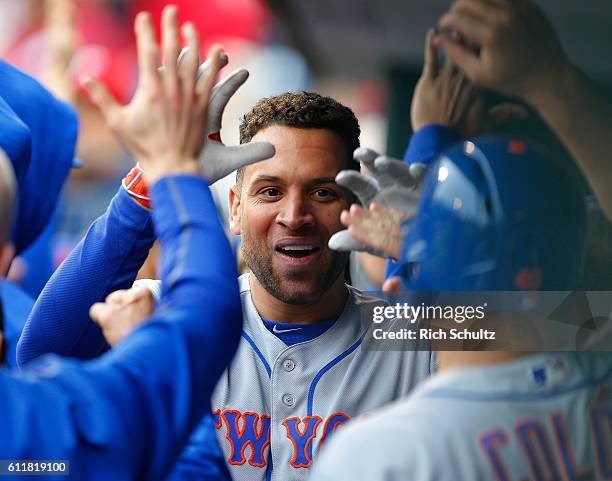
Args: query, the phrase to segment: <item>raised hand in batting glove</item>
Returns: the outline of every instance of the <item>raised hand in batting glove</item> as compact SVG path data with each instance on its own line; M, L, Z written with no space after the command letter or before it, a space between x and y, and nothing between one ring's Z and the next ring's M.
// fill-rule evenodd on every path
M249 75L247 69L239 69L221 81L213 88L208 105L207 124L207 140L199 156L200 163L204 168L207 178L213 183L229 174L240 167L266 159L274 155L275 151L273 145L268 142L253 142L236 146L227 146L221 142L220 132L223 113L227 104L239 87L243 85ZM146 182L140 165L136 165L126 176L122 182L122 186L135 201L147 209L151 209L150 199ZM197 77L201 78L206 72L212 63L207 60L198 67ZM177 63L180 68L188 53L188 49L186 47L181 53ZM221 55L221 67L227 64L227 56ZM160 69L161 73L165 69Z
M366 188L363 180L356 177L362 175L352 171L341 171L336 178L337 183L354 192L366 209L372 203L376 203L387 208L413 215L418 200L417 189L418 185L426 170L426 165L418 163L407 165L400 160L380 155L376 152L367 148L357 148L353 156L365 167L368 174L374 182L369 184L376 189Z
M416 210L418 199L417 188L426 171L425 165L416 163L409 166L399 160L380 155L371 149L363 148L357 148L353 157L360 162L366 169L369 175L361 174L355 171L347 170L341 171L336 177L336 183L352 191L357 197L364 208L369 209L371 204L377 204L387 209L395 212L404 219L413 215ZM354 238L348 230L344 230L335 234L330 238L329 245L331 249L342 251L364 251L382 257L388 257L386 253L363 243Z
M230 99L247 79L249 75L248 71L244 69L239 69L218 83L212 90L208 104L206 123L206 141L199 156L200 166L211 184L224 177L240 167L264 160L274 155L274 146L268 142L254 142L229 148L221 142L220 132L223 113ZM151 209L151 201L147 182L142 168L139 163L126 174L121 184L135 202L147 209ZM204 81L208 71L212 67L217 70L223 68L228 62L227 54L221 53L215 65L210 58L198 66L195 77L198 84ZM181 77L188 75L193 75L193 56L190 56L190 47L184 47L176 60L176 69ZM168 75L165 65L157 69L158 76Z
M272 157L275 153L274 146L268 142L252 142L235 146L226 146L222 141L220 135L223 113L230 99L247 80L249 73L245 68L237 70L216 85L212 91L208 109L207 130L208 139L200 155L200 162L207 167L208 177L212 183L228 175L239 168ZM208 67L208 60L199 67L199 75L204 74Z

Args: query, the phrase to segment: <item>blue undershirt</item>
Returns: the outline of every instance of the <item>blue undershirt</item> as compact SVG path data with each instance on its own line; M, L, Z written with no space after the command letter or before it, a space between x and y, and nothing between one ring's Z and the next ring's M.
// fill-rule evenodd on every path
M265 327L288 346L313 340L328 330L334 324L336 320L329 320L320 322L313 324L297 324L281 322L277 322L262 318Z

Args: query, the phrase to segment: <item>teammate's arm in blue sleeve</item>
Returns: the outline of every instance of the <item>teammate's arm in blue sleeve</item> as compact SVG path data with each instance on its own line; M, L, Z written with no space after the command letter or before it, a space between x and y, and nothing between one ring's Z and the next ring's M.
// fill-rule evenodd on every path
M453 130L445 126L435 124L431 124L424 127L415 132L411 138L406 152L404 158L404 162L408 164L417 163L422 163L428 165L442 152L460 139L460 136Z
M161 179L151 189L155 204L154 221L161 243L164 290L160 306L151 318L111 350L99 358L84 364L47 357L18 373L0 372L0 459L66 459L70 461L70 474L73 479L108 480L163 479L193 429L208 409L211 392L237 347L242 327L235 260L219 221L212 198L204 180L194 176L178 176Z
M148 254L155 237L152 226L151 214L131 199L124 189L120 189L111 202L106 212L92 224L86 235L49 280L38 299L25 326L17 348L17 361L20 366L45 353L52 353L84 359L94 358L108 348L100 329L89 317L88 311L92 304L102 300L110 293L116 290L130 287Z
M181 454L172 468L171 472L164 481L228 481L232 479L227 467L224 454L218 442L213 418L211 414L207 414L200 422L192 434Z

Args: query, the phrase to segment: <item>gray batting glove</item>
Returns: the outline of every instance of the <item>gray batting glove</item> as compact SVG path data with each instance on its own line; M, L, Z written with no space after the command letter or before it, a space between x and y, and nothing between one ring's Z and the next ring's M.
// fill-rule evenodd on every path
M342 252L348 252L352 251L365 252L380 257L386 258L388 255L370 247L358 241L345 229L338 232L331 236L328 242L330 249Z
M337 174L336 179L337 183L355 194L364 208L369 209L371 203L375 203L394 210L407 213L411 216L416 212L418 201L417 189L426 172L426 165L419 163L414 163L409 166L400 160L380 155L375 151L364 147L360 147L354 151L354 158L367 168L370 175L364 175L352 170L343 170ZM353 250L367 252L382 257L386 257L386 255L372 249L353 238L346 229L333 235L328 242L329 247L334 250L343 251Z
M245 69L239 69L217 84L212 91L207 114L207 132L208 138L200 155L200 164L203 170L212 183L226 176L237 169L266 159L275 155L275 147L270 142L252 142L236 146L226 146L221 140L220 133L223 112L229 100L239 88L247 79L250 73Z
M206 134L208 138L199 156L200 165L205 176L210 180L211 184L240 168L272 157L275 153L275 147L270 142L252 142L236 146L226 146L222 141L220 135L223 113L230 99L245 82L250 74L246 69L239 69L234 72L218 83L211 92L207 114L207 130ZM197 75L199 80L210 64L209 59L199 66ZM185 56L187 49L183 49L177 61L179 66ZM227 64L227 57L223 61Z
M366 167L371 176L376 182L378 189L375 195L369 188L364 203L360 195L365 193L363 180L359 180L355 175L339 175L346 171L341 171L336 179L339 184L355 193L360 199L365 208L369 208L369 203L376 203L395 210L414 214L418 200L416 190L426 171L425 164L416 163L409 166L400 160L380 155L371 149L360 147L354 151L354 158Z

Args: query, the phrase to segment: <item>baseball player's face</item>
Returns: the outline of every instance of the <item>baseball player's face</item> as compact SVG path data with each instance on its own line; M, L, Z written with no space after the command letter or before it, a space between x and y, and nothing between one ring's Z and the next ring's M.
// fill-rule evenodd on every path
M346 152L341 138L331 131L323 129L303 129L281 126L271 126L257 133L252 141L270 141L277 150L274 157L245 168L243 180L240 190L235 186L230 194L232 232L241 235L241 248L246 263L262 286L277 299L290 304L307 304L316 301L343 273L347 255L330 250L327 245L329 237L343 228L340 222L340 212L348 206L348 197L345 191L336 184L334 178L340 170L347 167Z

